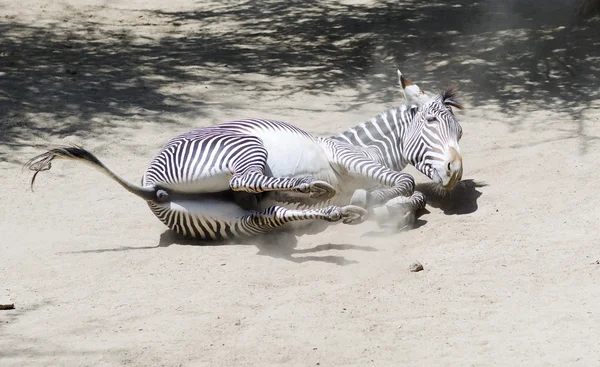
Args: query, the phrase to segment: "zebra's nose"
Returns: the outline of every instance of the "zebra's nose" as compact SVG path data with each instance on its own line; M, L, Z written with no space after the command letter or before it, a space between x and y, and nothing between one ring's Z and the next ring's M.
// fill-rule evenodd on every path
M462 176L462 160L459 158L456 159L447 161L446 164L446 172L448 176L452 176L453 174L460 173Z
M450 158L445 162L446 176L443 183L443 187L451 191L462 178L463 169L462 162L462 158L460 154L455 149L451 147L450 150Z

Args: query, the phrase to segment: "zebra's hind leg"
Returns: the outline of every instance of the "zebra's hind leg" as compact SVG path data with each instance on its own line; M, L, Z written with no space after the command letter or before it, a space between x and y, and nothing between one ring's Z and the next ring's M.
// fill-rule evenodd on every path
M294 191L308 194L311 198L319 200L327 200L333 197L337 193L331 185L324 181L317 180L312 177L292 177L290 178L265 176L261 171L252 170L247 171L243 174L234 174L230 181L230 188L234 191L241 191L249 193L259 193L267 191L277 191L281 190Z
M250 193L260 193L270 191L292 191L309 194L310 197L317 200L327 200L332 198L337 193L331 185L324 181L317 180L313 177L275 177L265 174L268 170L267 162L268 152L260 140L251 143L247 140L250 138L244 138L245 150L252 153L245 156L241 156L229 163L229 168L233 174L229 182L230 189L234 191L240 191Z
M367 217L367 210L356 206L349 205L344 207L334 206L330 206L326 208L320 209L299 210L289 209L279 206L273 206L261 211L250 214L244 217L243 222L243 227L247 233L264 233L294 221L307 220L324 220L330 222L337 222L341 221L345 224L361 224Z

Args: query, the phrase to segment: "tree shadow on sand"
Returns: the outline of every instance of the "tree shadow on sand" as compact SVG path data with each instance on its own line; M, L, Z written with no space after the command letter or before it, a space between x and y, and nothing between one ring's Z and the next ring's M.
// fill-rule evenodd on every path
M273 93L275 99L292 97L298 92L322 95L347 87L357 91L338 110L347 111L367 103L389 103L397 98L395 70L398 66L426 89L438 89L449 81L458 82L474 107L494 104L502 113L511 114L540 109L564 113L573 117L573 130L583 135L583 114L597 99L600 80L600 21L574 22L579 2L567 1L502 0L425 2L419 1L376 1L367 6L314 1L250 0L174 12L143 9L118 9L137 16L141 22L128 25L118 20L95 20L97 8L90 6L45 27L17 22L7 18L0 20L0 141L6 148L15 150L25 146L32 137L73 135L114 140L119 137L110 134L115 125L136 128L149 120L169 126L177 124L176 115L201 115L207 99L199 92L189 93L183 87L205 83L234 85L249 95L249 103L266 92ZM167 27L152 39L144 29L156 26ZM240 78L248 75L261 76L260 82ZM514 130L521 128L521 119L511 125ZM307 106L317 111L321 106Z

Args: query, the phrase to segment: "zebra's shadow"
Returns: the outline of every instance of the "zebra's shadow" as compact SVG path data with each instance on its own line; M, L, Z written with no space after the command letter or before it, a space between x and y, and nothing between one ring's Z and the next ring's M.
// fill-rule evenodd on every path
M158 247L167 247L173 245L206 246L220 246L224 245L233 246L237 245L250 246L255 246L258 250L257 255L268 256L296 263L315 262L323 262L343 266L358 263L358 261L346 259L344 256L336 255L330 255L318 256L309 254L333 250L377 251L375 247L346 244L333 244L331 243L321 244L308 248L296 248L298 244L298 239L296 235L290 232L275 232L247 239L228 240L220 241L199 241L186 238L170 230L167 230L161 234Z
M441 188L435 183L417 183L415 190L422 192L427 197L427 204L429 207L441 210L446 215L461 215L473 213L478 210L478 205L477 200L483 195L477 188L486 187L485 183L475 181L471 179L461 181L452 191L447 191ZM427 224L427 220L422 217L431 213L429 209L425 208L418 212L416 222L408 228L402 229L386 228L370 231L362 235L362 237L384 237L406 231L414 230Z
M301 263L313 261L320 262L324 262L343 266L358 263L356 260L349 260L342 256L336 255L314 256L316 255L298 256L294 256L333 250L377 251L375 247L346 244L334 244L330 243L322 244L309 248L296 249L298 242L295 234L288 232L276 232L242 240L205 241L187 238L168 229L160 235L159 242L156 246L121 246L117 248L83 250L75 251L59 252L63 254L100 253L109 252L116 252L140 250L148 250L172 246L172 245L205 247L210 246L253 246L257 247L258 251L257 255L269 256L282 259L296 263Z
M437 184L431 183L423 183L417 184L416 189L424 194L427 199L427 205L433 208L440 209L447 215L459 215L470 214L478 210L478 204L477 200L482 196L482 192L476 189L487 186L485 183L474 181L476 180L468 179L459 182L457 186L452 191L447 191L440 188Z
M122 246L118 248L74 251L69 253L91 253L114 252L151 249L176 245L205 246L232 245L255 245L258 249L258 255L264 255L282 259L296 263L301 263L313 261L324 262L340 265L350 265L358 262L338 255L315 256L305 254L334 250L378 251L374 247L345 244L321 244L310 248L296 249L298 242L296 235L290 232L276 232L251 238L246 240L208 241L195 240L186 238L168 229L161 234L158 245L138 247L130 246ZM444 191L435 184L431 183L418 183L416 189L426 194L428 206L442 210L447 215L461 215L473 213L478 209L477 201L482 194L477 188L486 187L486 184L469 179L461 181L453 191ZM377 230L365 233L360 237L384 237L399 231ZM422 218L417 218L417 222L409 230L413 230L426 224L428 222ZM420 215L427 214L427 209Z

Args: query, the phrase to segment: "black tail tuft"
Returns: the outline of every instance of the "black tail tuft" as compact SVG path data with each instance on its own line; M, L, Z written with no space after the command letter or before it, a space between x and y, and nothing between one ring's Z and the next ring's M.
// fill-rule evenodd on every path
M36 177L39 172L49 170L51 167L51 163L55 158L64 159L82 160L95 165L102 166L99 160L92 154L79 146L73 145L71 146L62 146L51 149L44 153L34 157L25 163L24 168L27 168L35 172L31 181L31 189L33 192L33 187Z

